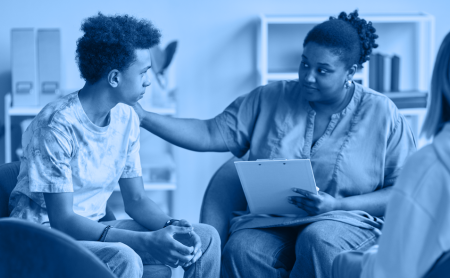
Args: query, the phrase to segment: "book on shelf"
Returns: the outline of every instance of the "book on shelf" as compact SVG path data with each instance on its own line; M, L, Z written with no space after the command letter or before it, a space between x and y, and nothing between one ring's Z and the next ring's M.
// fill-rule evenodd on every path
M391 57L388 55L383 55L383 77L382 90L383 92L387 92L391 91Z
M400 57L396 55L394 55L391 60L391 86L390 90L393 92L398 92L399 90L399 83L400 63Z
M369 87L374 90L382 93L391 92L399 92L399 85L400 57L396 55L391 56L379 53L375 53L371 55L369 62Z

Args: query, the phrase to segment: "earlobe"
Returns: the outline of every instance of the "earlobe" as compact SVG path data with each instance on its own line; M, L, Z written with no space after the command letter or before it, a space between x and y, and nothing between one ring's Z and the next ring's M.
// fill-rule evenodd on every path
M115 69L110 71L107 77L108 82L110 86L115 88L118 87L120 80L120 72L117 70Z

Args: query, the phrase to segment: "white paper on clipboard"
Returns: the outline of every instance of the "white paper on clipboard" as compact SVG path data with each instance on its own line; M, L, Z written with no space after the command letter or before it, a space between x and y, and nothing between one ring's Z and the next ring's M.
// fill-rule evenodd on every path
M308 159L293 159L289 160L239 161L234 162L240 180L249 206L250 212L256 214L303 214L303 211L296 206L288 202L288 196L293 196L297 195L291 188L300 188L317 194L317 190L310 160Z

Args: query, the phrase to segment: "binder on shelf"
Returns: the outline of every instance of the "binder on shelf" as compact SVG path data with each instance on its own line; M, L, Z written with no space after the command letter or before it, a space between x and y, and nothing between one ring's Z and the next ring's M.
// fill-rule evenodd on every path
M376 67L377 69L376 62L377 64L376 58L374 54L372 54L370 55L369 66L369 87L374 90L377 91L376 86L377 81L376 72Z
M378 53L376 54L375 54L377 58L377 91L379 92L383 92L384 80L384 57L382 54Z
M13 106L17 107L24 106L38 106L38 92L36 86L36 47L34 31L32 28L25 28L23 29L11 29L11 60L12 84Z
M391 65L391 89L389 89L393 92L398 92L399 90L399 86L400 66L400 57L396 55L395 54L392 58Z
M400 91L399 87L400 65L400 57L396 55L391 56L378 53L375 53L371 55L369 67L369 87L372 89L381 93L396 92Z
M383 67L384 65L383 72L383 86L381 92L390 92L391 90L391 57L388 55L383 55Z
M43 106L57 98L59 94L60 84L60 61L61 57L60 42L60 29L38 29L37 34L38 81L39 105Z

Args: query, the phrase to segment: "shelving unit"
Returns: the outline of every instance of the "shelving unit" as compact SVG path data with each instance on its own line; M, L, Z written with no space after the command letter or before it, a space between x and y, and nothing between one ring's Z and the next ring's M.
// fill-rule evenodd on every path
M413 91L422 93L428 91L434 56L434 43L435 39L434 28L434 17L425 13L398 13L396 14L362 14L361 17L372 22L379 36L377 40L379 46L375 51L391 55L396 54L401 57L400 74L400 89L402 96L407 97L415 96ZM298 79L298 67L300 63L303 49L303 41L309 31L316 25L327 20L330 15L261 15L258 42L258 53L259 57L257 66L261 85L280 80L289 80ZM419 135L426 113L426 108L407 108L400 108L401 113L406 116L415 134ZM355 74L354 80L368 87L369 79L369 66L367 62L362 69ZM419 138L419 148L427 143L425 139ZM392 98L396 98L395 93L385 94Z

